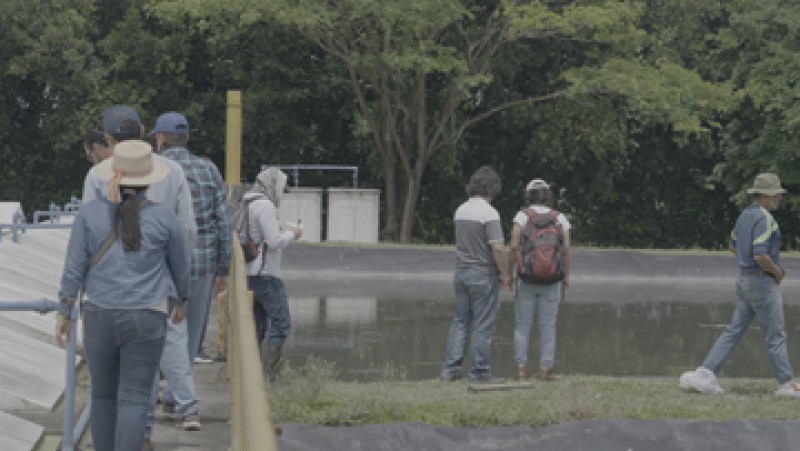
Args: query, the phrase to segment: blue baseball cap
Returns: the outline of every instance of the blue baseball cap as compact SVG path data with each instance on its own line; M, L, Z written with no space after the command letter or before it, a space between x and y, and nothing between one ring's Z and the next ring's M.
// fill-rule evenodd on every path
M184 115L176 112L168 112L159 116L154 129L148 133L148 136L152 136L158 133L163 133L179 135L189 135L189 126L188 121Z

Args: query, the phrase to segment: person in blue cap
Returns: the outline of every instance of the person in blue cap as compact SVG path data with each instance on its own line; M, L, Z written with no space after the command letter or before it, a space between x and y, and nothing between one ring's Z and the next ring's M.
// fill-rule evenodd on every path
M191 363L196 355L206 323L212 288L218 293L226 289L230 260L230 233L224 187L221 177L215 167L205 160L191 155L186 148L189 135L189 124L185 117L177 112L161 114L149 136L154 138L156 149L159 154L182 168L186 176L192 192L193 211L196 219L197 231L192 248L191 294L188 304L187 320L185 324L170 325L161 362L161 369L165 376L167 383L162 396L164 413L174 416L184 430L199 430L201 426L199 415L199 402L196 397ZM150 402L154 410L159 386L155 379ZM147 431L151 431L153 418L151 414L148 418Z
M193 205L198 231L192 255L192 290L191 307L188 316L188 342L190 357L196 363L209 363L213 360L203 351L203 344L211 300L227 290L231 252L231 227L227 204L226 188L219 170L210 160L192 154L187 147L190 136L190 127L187 119L183 114L176 112L167 112L158 117L155 127L148 135L155 139L156 150L163 156L180 164L187 176L193 195Z

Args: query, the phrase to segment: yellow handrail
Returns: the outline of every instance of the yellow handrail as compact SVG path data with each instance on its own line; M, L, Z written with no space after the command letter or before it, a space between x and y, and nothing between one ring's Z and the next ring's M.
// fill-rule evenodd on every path
M227 309L230 322L228 342L228 371L230 382L231 414L231 451L273 451L277 449L264 375L262 369L253 316L252 303L252 293L247 288L245 263L237 235L233 233L230 281L227 298Z

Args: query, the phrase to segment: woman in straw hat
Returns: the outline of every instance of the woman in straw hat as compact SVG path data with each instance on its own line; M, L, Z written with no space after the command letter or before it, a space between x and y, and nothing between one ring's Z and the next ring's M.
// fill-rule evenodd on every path
M71 306L82 288L89 298L83 302L84 346L91 377L91 428L95 450L141 451L143 444L149 397L164 345L167 313L172 310L173 322L180 322L185 314L184 303L189 291L190 271L188 249L181 220L166 207L147 201L144 194L148 186L166 177L169 168L152 159L152 146L142 141L123 141L115 146L114 155L98 165L97 174L101 179L109 181L108 198L91 201L82 205L73 225L62 276L59 294L61 305L56 332L57 342L63 347L71 332L69 318Z

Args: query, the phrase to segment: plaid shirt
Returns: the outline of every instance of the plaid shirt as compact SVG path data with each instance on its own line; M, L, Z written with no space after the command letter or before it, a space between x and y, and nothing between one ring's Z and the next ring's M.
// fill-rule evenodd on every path
M197 235L191 259L191 273L193 277L212 275L228 276L231 256L231 226L227 206L226 188L218 170L212 162L193 155L187 149L180 147L172 147L163 152L163 156L175 161L182 166L191 190L194 212L197 225Z

